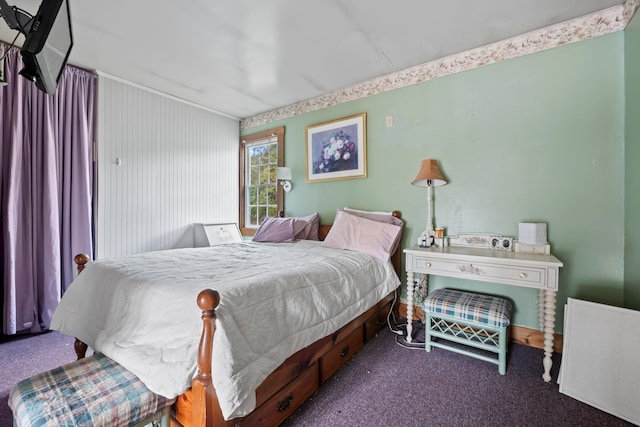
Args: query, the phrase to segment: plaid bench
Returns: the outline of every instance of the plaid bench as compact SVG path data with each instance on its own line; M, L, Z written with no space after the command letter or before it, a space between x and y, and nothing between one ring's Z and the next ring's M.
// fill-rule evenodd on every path
M168 413L175 399L167 399L150 391L137 377L117 363L103 355L97 354L20 381L11 389L9 397L9 405L14 415L15 425L20 427L63 426L141 426L157 422Z
M425 315L425 348L428 353L434 346L497 364L501 375L506 374L506 358L508 338L507 330L510 323L512 304L506 299L474 293L455 290L445 288L436 290L427 296L423 303L423 311ZM469 351L460 346L452 346L447 341L453 342L496 353L498 357L492 357L476 352ZM441 338L436 342L431 338Z

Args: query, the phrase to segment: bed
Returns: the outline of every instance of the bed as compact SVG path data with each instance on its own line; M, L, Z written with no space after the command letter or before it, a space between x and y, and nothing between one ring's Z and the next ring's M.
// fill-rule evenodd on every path
M306 218L290 219L287 224L291 238L273 241L277 227L259 229L254 240L207 248L178 249L102 260L87 264L88 257L76 256L80 274L66 293L54 315L51 328L75 337L77 357L83 357L88 346L110 357L135 374L153 391L167 397L177 397L172 418L173 424L186 426L277 425L285 419L385 324L397 288L400 284L398 271L400 263L398 247L402 226L397 211L391 215L338 210L333 228L329 225L320 226ZM264 230L271 232L264 241L259 238ZM314 233L318 234L311 240L302 238Z

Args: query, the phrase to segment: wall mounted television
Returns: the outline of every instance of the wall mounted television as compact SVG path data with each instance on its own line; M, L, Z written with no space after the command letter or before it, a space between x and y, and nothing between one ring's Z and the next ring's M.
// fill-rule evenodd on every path
M36 15L31 16L23 10L7 4L5 0L0 0L0 13L10 27L19 31L25 35L25 41L21 49L21 54L24 66L19 74L32 81L41 90L52 95L56 89L59 79L70 54L73 43L69 4L67 0L42 0Z

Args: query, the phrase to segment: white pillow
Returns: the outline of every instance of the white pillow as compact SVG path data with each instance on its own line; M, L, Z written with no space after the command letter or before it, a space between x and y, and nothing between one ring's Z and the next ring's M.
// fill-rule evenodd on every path
M398 225L374 221L365 218L350 214L346 211L338 211L334 223L321 246L332 248L345 249L364 252L375 256L383 261L388 261L393 251L394 246L400 235L402 227Z

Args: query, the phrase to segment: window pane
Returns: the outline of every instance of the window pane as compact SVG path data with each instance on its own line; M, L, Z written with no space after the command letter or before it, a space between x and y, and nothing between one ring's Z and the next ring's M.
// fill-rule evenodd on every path
M251 207L250 208L250 215L248 221L249 225L253 225L254 226L259 225L258 222L258 211L257 207L253 206Z
M271 164L270 168L269 169L269 182L272 183L276 183L277 166L277 162L276 164Z
M257 187L252 187L248 189L249 194L248 201L249 206L250 205L257 205L258 199L258 192Z
M267 187L267 204L270 206L276 206L277 204L277 188L275 185L271 185Z
M250 168L249 185L257 185L260 183L259 180L259 172L260 168L258 166L254 166Z
M258 204L261 205L266 205L267 203L267 197L266 188L264 187L259 187L258 190Z
M265 165L269 163L269 145L264 145L266 146L261 147L260 154L260 163L261 165Z
M256 224L261 224L264 219L267 215L267 212L266 207L258 207L258 223Z
M251 147L249 150L249 163L251 166L255 166L259 164L259 159L260 161L259 154L260 154L256 147Z
M268 167L262 166L260 168L260 184L268 184L269 182L269 178L268 171L269 173Z
M277 206L269 206L268 209L268 216L273 217L277 217Z

